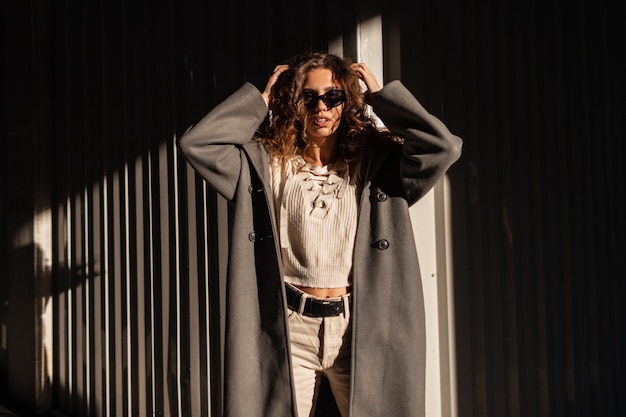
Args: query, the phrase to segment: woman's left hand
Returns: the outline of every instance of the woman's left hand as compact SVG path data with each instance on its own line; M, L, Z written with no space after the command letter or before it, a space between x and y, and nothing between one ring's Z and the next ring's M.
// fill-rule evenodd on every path
M376 78L376 77L366 64L362 63L353 63L351 66L354 71L356 72L359 77L365 84L367 89L366 93L366 97L370 96L376 93L381 90L381 87Z

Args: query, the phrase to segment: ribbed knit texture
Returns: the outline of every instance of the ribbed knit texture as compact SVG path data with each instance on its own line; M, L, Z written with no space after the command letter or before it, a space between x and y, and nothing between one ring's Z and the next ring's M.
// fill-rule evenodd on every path
M272 163L272 185L277 215L277 223L280 228L280 240L285 281L295 285L317 288L337 288L351 285L351 270L358 211L356 185L350 183L347 167L342 163L321 167L308 164L300 157L295 157L282 166L277 162Z

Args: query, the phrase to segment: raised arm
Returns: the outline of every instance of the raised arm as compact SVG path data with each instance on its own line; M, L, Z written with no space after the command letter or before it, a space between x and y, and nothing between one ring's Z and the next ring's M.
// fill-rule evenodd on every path
M245 84L211 111L195 125L190 128L178 141L178 146L185 158L213 189L229 200L233 198L239 178L241 166L240 145L249 142L253 137L257 129L267 115L268 107L262 95L256 87L249 83Z
M402 157L400 161L400 173L407 200L411 205L415 202L433 187L449 168L461 156L462 139L451 133L442 121L425 110L409 90L399 81L392 81L370 97L374 111L390 131L404 139L402 147Z

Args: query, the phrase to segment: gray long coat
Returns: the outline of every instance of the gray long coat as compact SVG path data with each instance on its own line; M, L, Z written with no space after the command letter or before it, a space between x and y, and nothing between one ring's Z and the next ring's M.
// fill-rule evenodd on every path
M421 279L408 208L426 193L459 157L461 152L461 139L451 134L441 121L428 113L398 80L385 86L373 99L373 110L390 130L405 140L404 144L373 145L367 153L361 169L364 184L360 201L353 267L353 319L351 417L416 417L424 415L426 350L424 308ZM285 296L269 174L269 158L265 149L251 138L267 114L267 107L257 88L247 82L181 137L178 144L187 160L210 185L234 205L234 219L229 257L226 303L225 370L225 417L293 417L297 416L291 373Z

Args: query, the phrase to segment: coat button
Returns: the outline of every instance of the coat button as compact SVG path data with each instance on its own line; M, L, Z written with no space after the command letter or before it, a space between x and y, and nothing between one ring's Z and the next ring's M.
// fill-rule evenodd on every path
M256 239L256 233L253 231L249 233L248 238L251 242L254 242Z
M382 202L386 201L388 197L387 194L381 191L379 191L376 196L378 201Z
M249 185L248 187L248 191L251 195L253 193L254 189L255 188L251 185Z
M389 241L385 239L379 240L377 245L379 249L384 250L385 250L389 248Z

